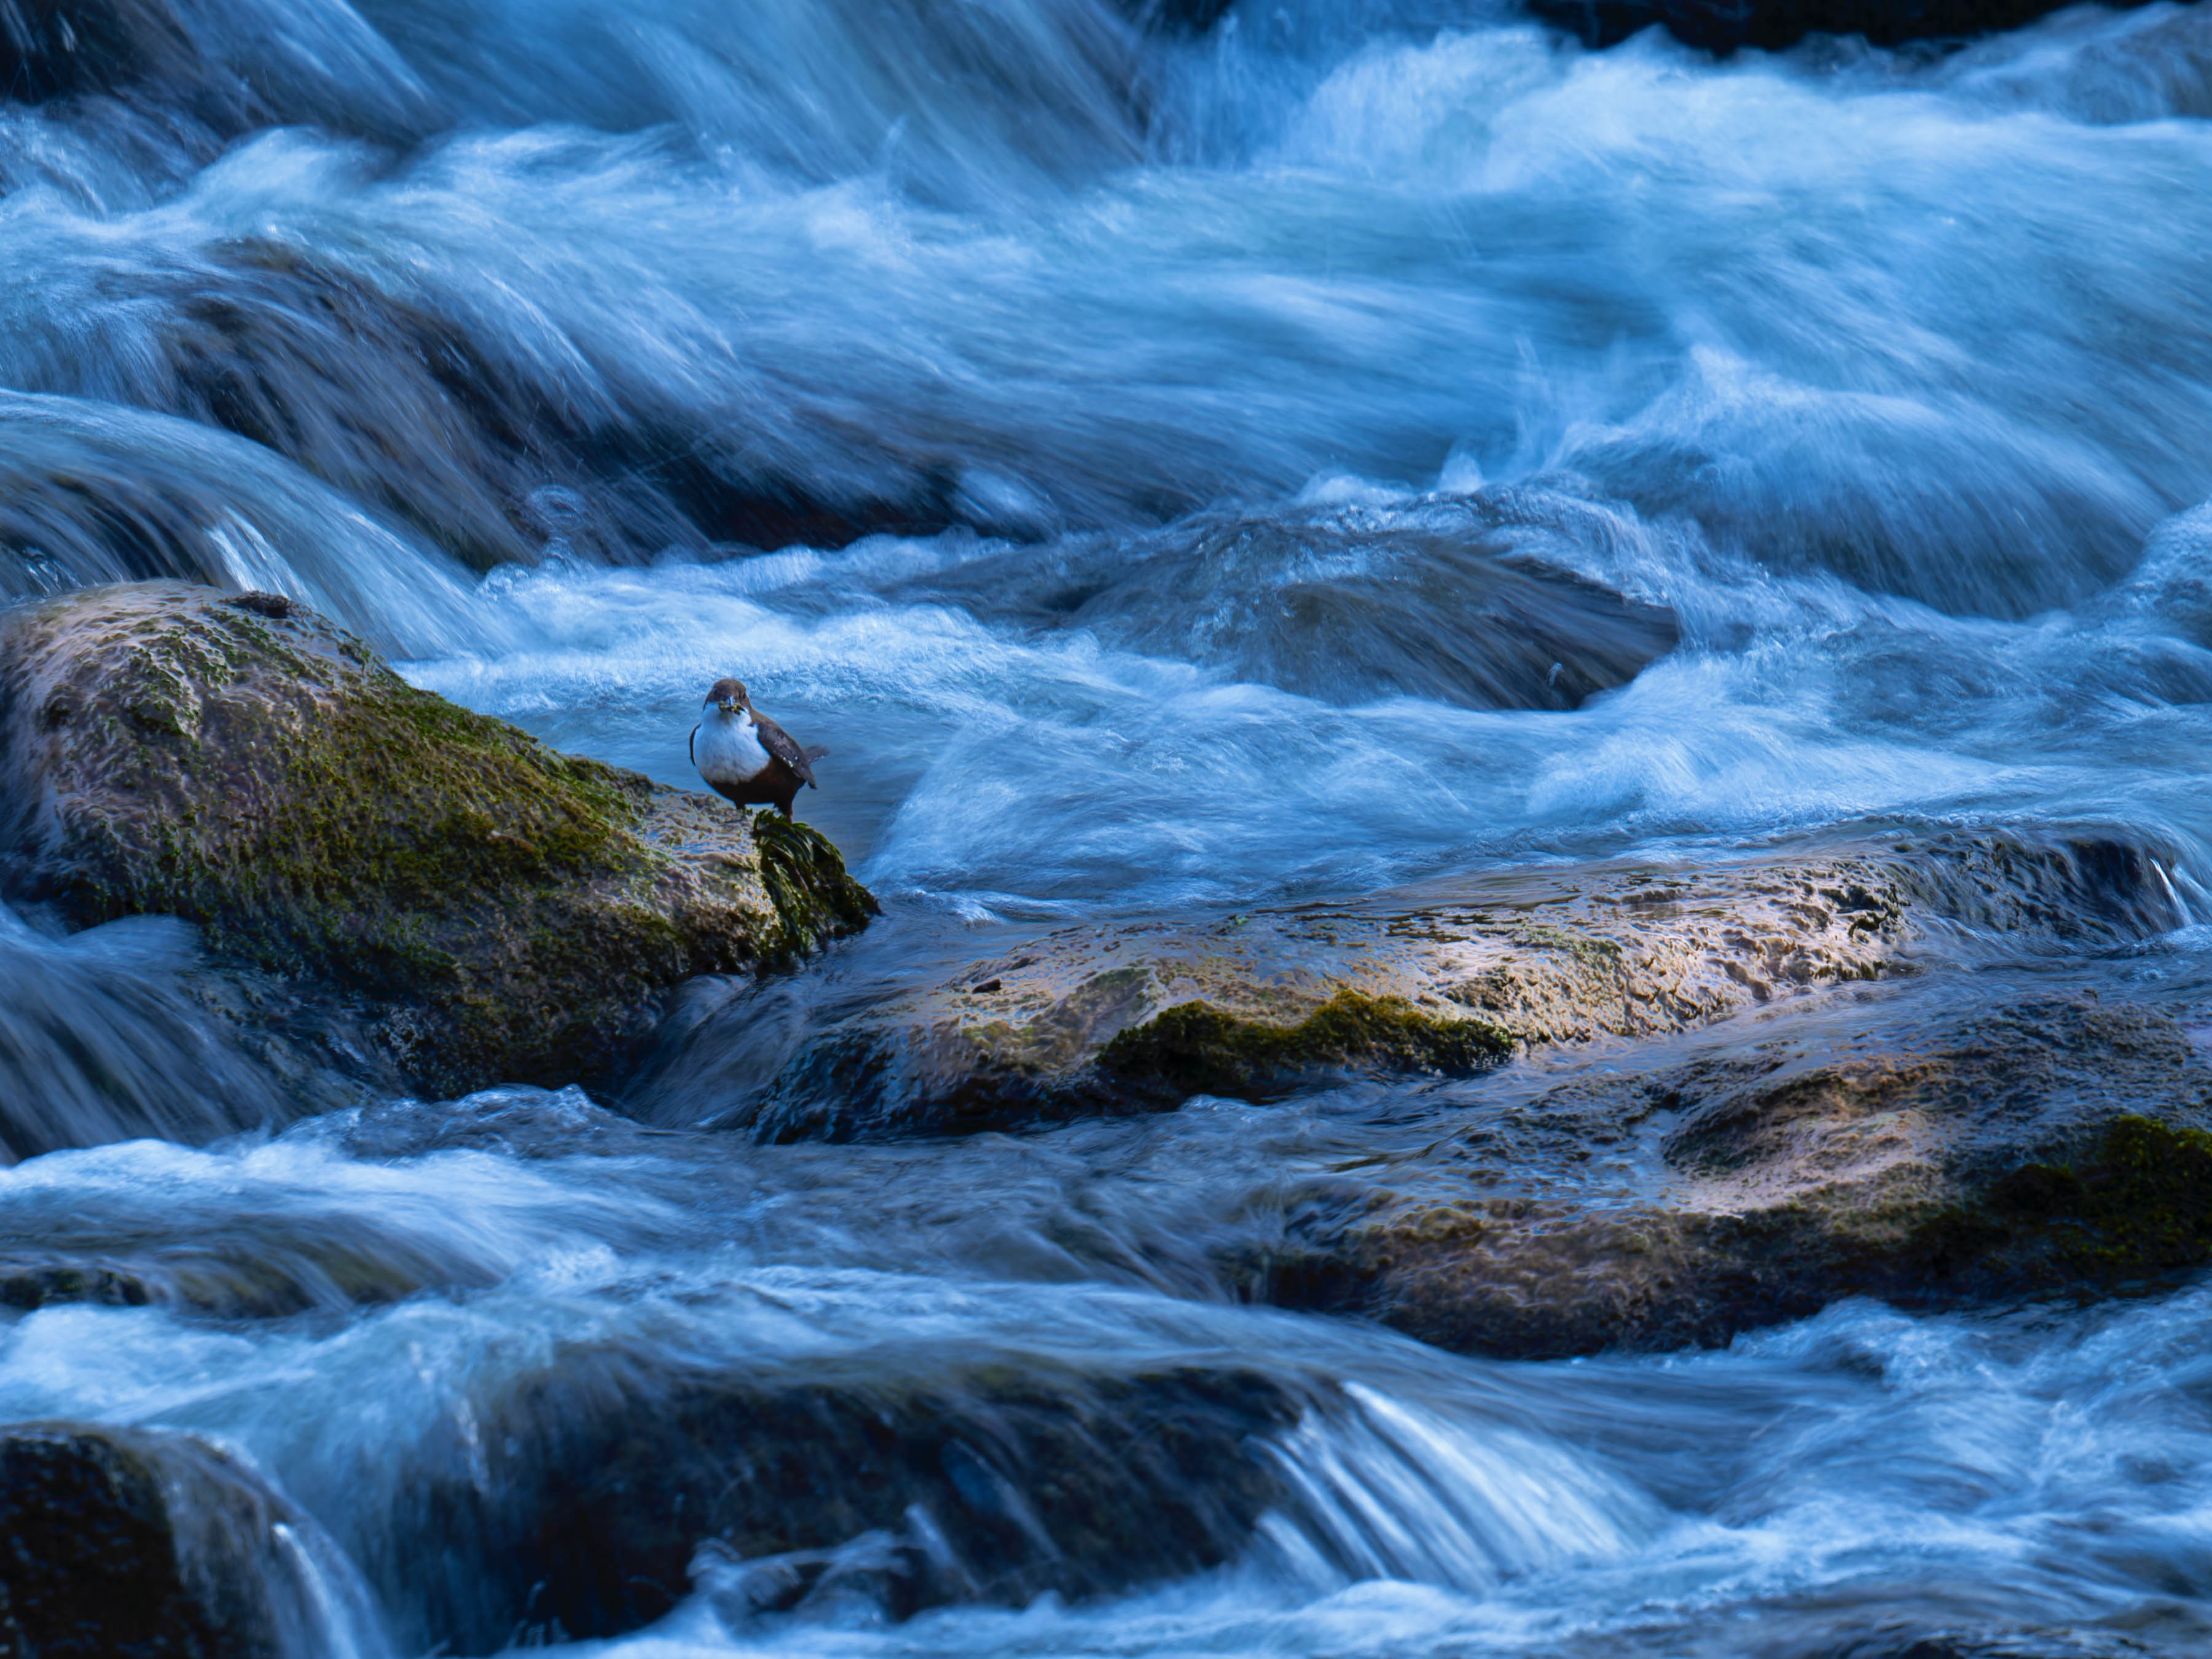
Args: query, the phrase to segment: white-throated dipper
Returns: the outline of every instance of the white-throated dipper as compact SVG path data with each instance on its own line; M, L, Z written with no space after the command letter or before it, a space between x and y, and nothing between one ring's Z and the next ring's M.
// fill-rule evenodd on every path
M690 759L706 783L739 807L758 804L775 805L787 819L799 787L817 787L811 765L829 752L820 746L802 748L783 728L753 708L745 685L734 678L718 679L705 697L701 723L693 729L690 742Z

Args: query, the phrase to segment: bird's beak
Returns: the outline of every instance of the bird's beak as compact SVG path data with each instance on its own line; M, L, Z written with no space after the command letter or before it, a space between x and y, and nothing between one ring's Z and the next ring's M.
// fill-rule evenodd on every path
M720 701L717 706L725 712L730 713L737 712L738 705L734 700L729 699L724 699Z

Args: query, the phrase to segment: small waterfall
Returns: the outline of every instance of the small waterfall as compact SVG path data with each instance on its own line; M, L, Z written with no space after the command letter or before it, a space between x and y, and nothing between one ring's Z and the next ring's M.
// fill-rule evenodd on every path
M425 654L482 645L486 636L468 607L464 574L442 556L400 533L257 446L185 421L87 400L0 392L0 600L37 597L100 583L173 577L235 589L275 591L308 603L394 654Z
M1531 1569L1620 1554L1648 1540L1665 1517L1648 1495L1606 1475L1559 1443L1496 1424L1461 1421L1391 1398L1370 1386L1351 1382L1345 1390L1351 1409L1340 1416L1310 1415L1273 1445L1292 1496L1261 1528L1266 1547L1285 1568L1320 1584L1388 1577L1480 1593Z
M204 1008L196 1006L177 977L191 964L192 932L181 921L130 918L58 940L33 931L12 910L0 904L0 1158L10 1164L59 1148L93 1146L145 1136L194 1143L290 1116L293 1109L265 1075L246 1060Z

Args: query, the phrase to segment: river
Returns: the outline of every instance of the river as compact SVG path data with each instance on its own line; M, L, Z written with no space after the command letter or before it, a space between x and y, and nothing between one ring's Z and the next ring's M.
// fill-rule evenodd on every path
M1207 32L1140 27L1102 0L118 0L0 105L0 595L171 574L295 592L368 635L416 682L573 750L691 786L684 736L721 673L830 757L802 805L886 905L875 928L787 977L714 990L684 1054L616 1100L495 1091L425 1139L380 1106L291 1121L281 1084L221 1044L176 987L196 948L181 925L135 921L60 941L0 911L0 1085L48 1152L0 1172L0 1255L33 1244L195 1286L231 1311L72 1303L0 1322L0 1419L81 1418L196 1431L239 1449L320 1527L343 1638L364 1656L548 1644L580 1655L1690 1656L1875 1659L2191 1655L2212 1645L2212 1282L2098 1304L1917 1316L1856 1300L1712 1351L1507 1363L1454 1357L1359 1322L1260 1307L1220 1265L1237 1237L1268 1237L1297 1178L1429 1141L1497 1087L1373 1085L963 1140L774 1146L713 1129L745 1073L826 1006L1036 927L1366 894L1449 872L1647 857L1690 863L1826 837L2112 826L2166 850L2181 915L2211 922L2212 9L2078 9L1953 51L1835 43L1715 60L1652 33L1597 52L1478 0L1242 0ZM501 1624L514 1564L568 1522L562 1435L664 1408L675 1370L777 1402L808 1393L969 1424L1029 1572L897 1605L929 1528L860 1537L780 1600L711 1552L650 1626L591 1641L550 1613ZM2134 951L1956 951L1916 994L1976 999L2047 980L2212 1010L2212 933L2190 926ZM1237 1377L1238 1455L1278 1496L1255 1516L1206 1452L1153 1469L1115 1437L1159 1377ZM1067 1499L1024 1412L1055 1388L1089 1401L1081 1458L1134 1459L1136 1496ZM772 1453L816 1497L860 1479L851 1436L817 1426Z

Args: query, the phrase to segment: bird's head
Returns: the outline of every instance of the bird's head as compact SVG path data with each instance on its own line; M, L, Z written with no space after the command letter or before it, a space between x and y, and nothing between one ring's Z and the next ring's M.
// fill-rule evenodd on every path
M745 686L737 679L726 678L716 681L707 695L704 706L732 714L750 707L750 700Z

